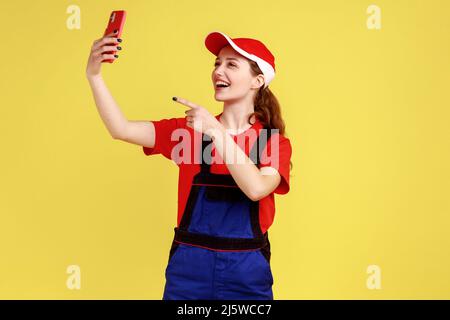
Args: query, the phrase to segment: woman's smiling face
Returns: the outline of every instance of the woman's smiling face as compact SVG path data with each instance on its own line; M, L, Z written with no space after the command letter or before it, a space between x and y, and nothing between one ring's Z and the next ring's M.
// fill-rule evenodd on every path
M249 63L246 57L243 56L236 51L229 45L223 48L222 48L214 63L214 69L212 73L212 80L215 92L215 97L217 101L234 100L239 100L255 91L256 92L260 86L264 84L264 79L262 75L256 77L252 76ZM220 79L229 85L226 87L220 87L216 85Z

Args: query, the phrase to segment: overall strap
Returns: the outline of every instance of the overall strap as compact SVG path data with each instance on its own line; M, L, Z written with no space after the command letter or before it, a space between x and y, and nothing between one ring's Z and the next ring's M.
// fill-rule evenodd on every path
M260 162L262 154L263 151L265 147L271 136L271 130L270 128L266 126L261 130L257 140L256 141L253 145L251 150L250 151L249 158L256 164L259 169L260 166Z
M202 136L202 147L200 151L201 171L203 173L210 173L210 168L212 160L212 154L211 156L212 146L212 140L207 135L203 133ZM205 155L205 151L208 146L209 146L210 150L210 152L206 152L206 154ZM204 140L206 136L207 140Z

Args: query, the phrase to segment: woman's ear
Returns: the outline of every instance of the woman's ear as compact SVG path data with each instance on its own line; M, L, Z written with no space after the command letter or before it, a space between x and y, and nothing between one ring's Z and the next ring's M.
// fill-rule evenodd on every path
M258 89L262 87L265 84L264 79L265 81L264 76L265 75L260 74L255 77L254 82L255 87L253 88L258 88Z

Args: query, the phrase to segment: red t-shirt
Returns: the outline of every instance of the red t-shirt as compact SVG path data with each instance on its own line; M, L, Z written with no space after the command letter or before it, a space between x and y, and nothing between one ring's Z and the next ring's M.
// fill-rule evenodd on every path
M179 226L190 191L193 178L200 170L199 160L195 161L179 161L183 155L181 151L181 156L177 157L178 152L174 152L174 158L172 158L172 149L187 137L179 134L172 136L175 129L184 129L177 132L188 130L190 135L191 155L193 160L194 153L201 149L201 134L186 125L186 119L182 117L152 121L155 128L155 144L153 148L143 147L143 152L147 155L161 154L165 157L175 162L179 167L178 194L178 207L177 226ZM292 151L289 139L280 134L274 133L268 141L263 151L260 161L260 167L269 166L277 169L281 177L280 183L273 192L260 200L259 214L261 230L264 234L272 224L275 213L275 208L274 193L281 194L286 194L289 190L289 182L290 160ZM249 129L237 135L232 135L235 141L244 152L248 156L251 149L258 135L246 134L251 130L258 130L263 128L262 124L258 119ZM215 153L215 149L213 144L212 151L213 159L217 159L216 163L212 162L211 167L211 173L220 174L230 174L226 165L219 155ZM272 152L272 139L278 139L278 148ZM194 139L194 134L199 135L199 139ZM219 120L222 113L215 117Z

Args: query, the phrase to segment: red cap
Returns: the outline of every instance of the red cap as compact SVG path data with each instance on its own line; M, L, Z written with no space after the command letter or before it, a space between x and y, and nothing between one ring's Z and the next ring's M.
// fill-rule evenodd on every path
M265 80L265 86L266 88L273 79L275 75L275 58L265 45L259 40L248 38L236 38L232 39L223 33L218 31L209 33L205 39L205 45L210 52L217 56L222 48L230 44L234 50L248 59L255 61L263 73Z

